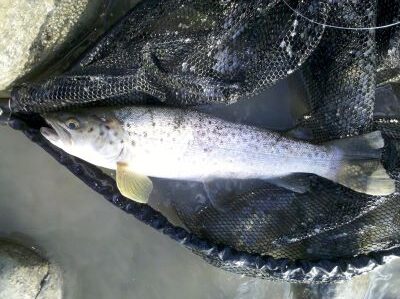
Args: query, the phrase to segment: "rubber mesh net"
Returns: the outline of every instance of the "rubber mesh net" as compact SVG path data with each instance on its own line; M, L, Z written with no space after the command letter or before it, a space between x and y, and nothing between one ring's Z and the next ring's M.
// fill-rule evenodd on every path
M211 204L206 204L195 213L191 213L191 207L177 203L180 216L192 232L207 239L216 240L221 244L228 244L237 249L253 253L259 253L276 257L308 260L313 259L328 259L353 256L391 248L399 246L400 205L398 193L384 197L377 197L360 194L344 188L328 181L315 177L312 181L311 191L301 194L286 191L273 186L257 189L250 193L232 199L224 211L214 208ZM400 142L400 131L398 119L377 119L374 128L382 131L387 143L383 157L386 168L390 170L391 176L398 181L400 166L398 159ZM397 182L397 191L400 186Z
M100 101L112 104L146 101L150 98L176 105L196 105L204 103L231 103L271 85L275 82L298 69L314 50L323 34L323 26L313 24L297 16L281 1L197 1L177 0L157 1L145 1L130 13L85 56L76 67L66 74L39 85L28 85L18 90L15 110L43 111L72 103L82 103L86 104Z
M266 1L148 0L141 3L130 12L88 52L69 72L43 82L32 82L15 88L10 106L14 112L42 112L83 106L158 103L175 106L187 106L218 103L228 104L243 100L270 87L279 80L296 73L302 76L307 94L307 112L298 120L298 127L309 130L315 142L360 134L376 128L383 131L386 141L383 160L392 177L398 180L400 168L397 158L399 149L400 127L397 118L392 115L374 120L376 92L381 85L398 82L400 71L400 26L390 26L400 21L400 2L387 0L339 1ZM400 244L400 220L399 183L395 194L385 197L376 197L359 194L322 179L313 177L311 191L305 194L297 194L269 186L232 199L228 211L220 211L207 204L195 213L183 204L175 201L175 207L181 220L195 234L215 244L229 245L238 250L281 258L296 259L342 258L397 248Z

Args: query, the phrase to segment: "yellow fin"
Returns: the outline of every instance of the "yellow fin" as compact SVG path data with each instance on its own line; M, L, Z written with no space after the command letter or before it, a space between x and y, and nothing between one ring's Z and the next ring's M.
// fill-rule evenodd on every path
M117 163L116 180L118 188L122 195L134 201L141 203L147 203L151 192L153 188L152 181L146 176L141 175L136 173L130 168L128 164L119 162Z

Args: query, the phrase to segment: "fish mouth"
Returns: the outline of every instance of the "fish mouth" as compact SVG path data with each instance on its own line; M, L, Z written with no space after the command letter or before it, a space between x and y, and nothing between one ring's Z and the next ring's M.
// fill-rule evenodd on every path
M46 138L50 140L54 140L54 141L58 140L58 136L59 137L57 133L53 128L47 127L41 127L40 130L41 134Z
M70 142L71 140L71 134L64 128L55 121L50 119L45 119L47 124L50 126L46 127L41 127L40 130L41 134L47 139L51 142L53 143L61 141L66 142Z

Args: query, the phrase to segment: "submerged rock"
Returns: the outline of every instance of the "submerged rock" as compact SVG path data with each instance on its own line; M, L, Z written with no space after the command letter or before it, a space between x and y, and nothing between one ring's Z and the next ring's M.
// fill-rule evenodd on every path
M61 280L61 275L58 267L46 260L35 252L23 246L6 241L0 241L0 299L8 299L12 298L27 299L57 299L62 298Z

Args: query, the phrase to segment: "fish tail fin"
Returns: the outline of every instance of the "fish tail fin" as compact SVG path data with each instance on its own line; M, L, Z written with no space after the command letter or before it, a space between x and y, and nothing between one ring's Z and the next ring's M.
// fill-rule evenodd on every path
M391 179L380 161L381 155L381 150L384 146L384 141L380 131L376 131L363 135L333 141L325 144L334 148L339 151L341 158L338 164L332 167L329 172L325 177L331 180L347 187L355 191L371 195L380 196L392 194L395 190L395 181Z

